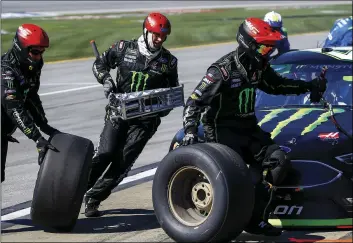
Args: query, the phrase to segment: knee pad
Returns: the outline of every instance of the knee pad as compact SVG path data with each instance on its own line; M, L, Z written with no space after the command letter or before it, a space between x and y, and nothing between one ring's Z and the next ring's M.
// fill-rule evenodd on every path
M287 156L285 152L279 149L273 151L263 163L264 165L269 167L269 171L270 171L268 180L269 179L274 185L279 185L284 179L285 178L290 167L290 160L289 156Z
M289 163L289 159L285 152L279 149L274 151L273 151L268 158L269 161L276 163L275 167L276 166L285 166Z

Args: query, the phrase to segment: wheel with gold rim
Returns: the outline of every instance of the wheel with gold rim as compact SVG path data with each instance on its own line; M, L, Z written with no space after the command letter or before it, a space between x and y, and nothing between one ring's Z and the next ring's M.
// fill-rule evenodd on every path
M156 216L163 230L174 240L178 242L206 242L229 241L235 238L241 233L251 217L254 201L254 188L248 168L240 156L227 146L215 143L201 143L193 145L182 147L172 151L166 155L158 166L154 179L152 192L153 204Z

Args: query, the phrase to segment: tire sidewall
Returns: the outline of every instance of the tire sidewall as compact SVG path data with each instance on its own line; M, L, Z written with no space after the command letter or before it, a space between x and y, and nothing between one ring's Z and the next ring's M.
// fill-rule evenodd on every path
M184 241L202 242L207 241L218 233L225 221L229 205L228 194L228 186L220 167L212 161L205 163L205 158L209 160L213 156L210 154L205 155L205 151L198 150L196 147L190 146L183 148L183 153L174 158L173 164L166 158L165 163L161 162L157 170L153 184L153 199L154 209L156 212L157 219L170 236L172 238L180 239L181 236ZM200 226L185 226L176 219L169 208L168 195L168 187L170 180L175 172L184 166L194 166L202 170L208 178L213 188L213 207L211 213L206 220ZM176 150L171 152L166 156L172 156L172 153L179 152ZM193 149L192 153L187 153L187 149ZM163 207L157 206L159 205L163 205Z

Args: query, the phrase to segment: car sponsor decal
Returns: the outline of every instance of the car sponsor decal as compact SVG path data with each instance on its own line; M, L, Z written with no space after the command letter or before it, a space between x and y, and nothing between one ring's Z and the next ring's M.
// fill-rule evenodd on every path
M346 225L348 226L352 225L352 218L332 219L276 219L272 218L268 220L270 224L271 224L276 227L283 227L288 226L293 227L297 227L302 226L300 227L306 226L310 227L327 226L342 226Z
M352 82L352 76L343 76L343 81Z
M332 132L328 133L321 133L317 136L322 140L326 140L337 139L339 138L339 132Z
M323 108L279 108L281 109L265 110L260 110L263 111L269 111L269 113L264 116L258 124L260 126L261 126L265 123L270 121L277 117L277 115L285 111L292 110L298 110L288 118L283 120L279 122L278 123L271 133L271 137L272 139L276 137L287 125L296 120L302 119L304 116L316 110L323 110ZM311 132L317 127L324 122L328 121L329 115L330 117L330 112L328 111L321 114L320 115L317 119L317 120L311 123L302 130L300 134L302 136L307 133ZM336 114L345 112L345 109L335 108L333 110Z
M333 145L334 145L338 144L339 134L339 132L332 132L328 133L321 133L317 136L322 140L320 141L325 141L329 142Z

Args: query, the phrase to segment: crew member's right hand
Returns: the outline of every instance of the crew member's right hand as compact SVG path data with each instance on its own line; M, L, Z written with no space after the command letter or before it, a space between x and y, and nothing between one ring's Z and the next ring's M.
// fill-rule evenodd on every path
M185 146L197 143L198 141L198 139L197 134L189 133L187 133L184 137L182 141L182 146Z
M116 90L114 82L111 76L109 74L106 79L105 77L105 79L103 85L105 97L108 98L109 94L113 92L114 94Z
M311 102L316 103L320 102L321 99L326 89L327 85L327 79L323 77L319 77L317 78L316 78L311 81L312 85L311 93L310 94L310 98Z
M15 138L10 135L7 135L7 139L9 142L18 143L20 142Z
M48 149L57 150L54 146L49 143L44 137L40 137L36 142L36 144L37 150L39 154L38 159L38 164L41 165L43 161L45 155Z

